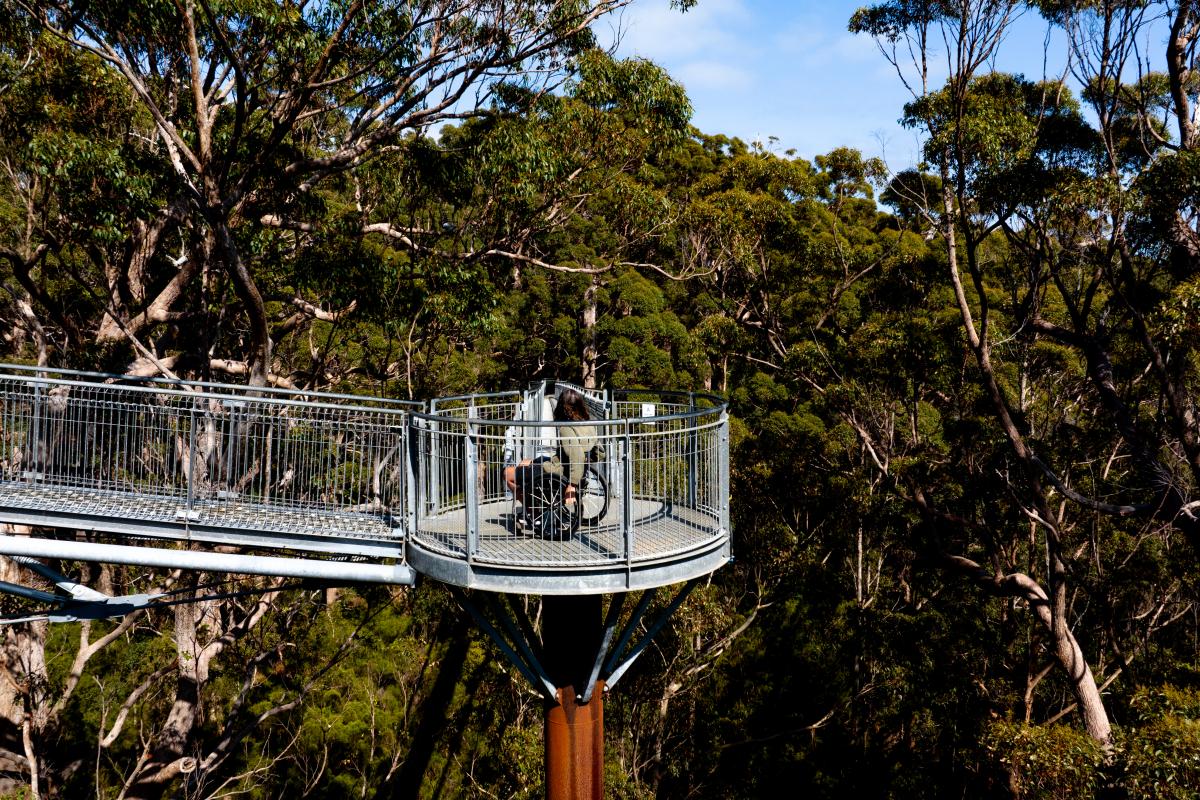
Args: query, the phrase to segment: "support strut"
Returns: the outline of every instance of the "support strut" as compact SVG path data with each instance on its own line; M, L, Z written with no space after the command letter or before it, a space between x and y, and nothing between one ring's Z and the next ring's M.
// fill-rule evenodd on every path
M682 586L672 599L647 623L640 639L629 648L657 594L656 589L644 592L623 626L620 636L615 635L625 607L626 594L613 595L604 614L602 595L544 596L542 600L541 634L538 638L519 603L512 604L510 614L504 603L482 598L478 604L464 591L457 595L474 620L544 700L546 800L602 800L604 793L604 694L629 670L700 580L695 579Z

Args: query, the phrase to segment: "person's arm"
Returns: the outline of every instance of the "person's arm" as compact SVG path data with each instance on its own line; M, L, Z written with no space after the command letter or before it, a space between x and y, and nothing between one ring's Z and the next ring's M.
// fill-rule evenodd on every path
M569 427L561 430L563 435L560 441L560 446L567 462L566 478L569 483L575 486L581 486L586 463L587 452L586 441L591 439L586 429Z

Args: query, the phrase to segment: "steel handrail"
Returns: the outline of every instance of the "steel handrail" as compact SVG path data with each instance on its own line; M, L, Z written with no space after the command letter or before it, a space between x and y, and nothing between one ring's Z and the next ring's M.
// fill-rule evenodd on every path
M100 383L48 377L0 374L0 382L6 377L14 379L14 383L35 386L63 386L85 388L96 390L130 391L142 394L189 398L210 398L227 399L242 402L257 402L271 405L334 410L356 410L393 415L413 413L411 409L403 408L376 407L359 403L321 403L283 397L255 397L250 394L260 392L263 388L222 384L221 386L235 390L229 393L209 391L197 392L153 386L141 386L133 384ZM324 393L326 397L357 401L372 398L356 395L339 395ZM171 382L177 384L190 382Z
M252 386L241 384L173 378L162 376L143 376L9 363L0 363L0 374L8 370L17 370L25 372L52 372L57 374L105 379L102 385L114 386L132 383L151 383L228 390L234 393L259 392L289 396L319 397L334 400L352 400L402 406L406 408L426 408L426 401L408 400L370 395L357 395L316 390L297 389L275 386ZM69 380L39 376L38 380ZM96 386L95 382L79 381L81 385Z

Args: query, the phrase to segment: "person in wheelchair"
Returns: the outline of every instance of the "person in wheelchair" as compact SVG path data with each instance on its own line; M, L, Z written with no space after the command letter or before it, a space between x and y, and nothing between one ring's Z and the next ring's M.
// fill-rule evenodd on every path
M562 425L557 428L556 450L552 457L532 461L527 459L516 465L504 469L505 482L524 509L526 523L543 537L557 539L568 538L579 528L581 513L578 490L583 484L588 455L597 444L594 428L587 425ZM553 416L556 422L585 422L591 419L583 395L567 388L559 395Z

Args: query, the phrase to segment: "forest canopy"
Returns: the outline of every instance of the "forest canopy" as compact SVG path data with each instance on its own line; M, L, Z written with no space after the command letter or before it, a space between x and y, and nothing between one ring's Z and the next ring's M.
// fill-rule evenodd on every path
M607 783L612 797L766 797L784 785L811 797L1194 797L1200 790L1199 586L1200 152L1199 8L1192 2L891 1L860 9L846 24L874 43L912 99L895 113L924 143L919 165L889 165L847 147L808 157L693 127L686 90L658 65L600 49L592 27L630 0L171 0L20 0L0 6L0 344L7 362L411 398L519 387L536 380L718 392L731 403L734 561L696 589L608 704ZM46 797L534 797L542 794L540 701L440 589L316 591L258 578L251 595L62 626L4 626L0 667L0 790ZM1069 49L1068 74L1038 78L992 70L1017 14L1040 15ZM207 577L80 563L60 566L85 582L133 591L196 589Z

